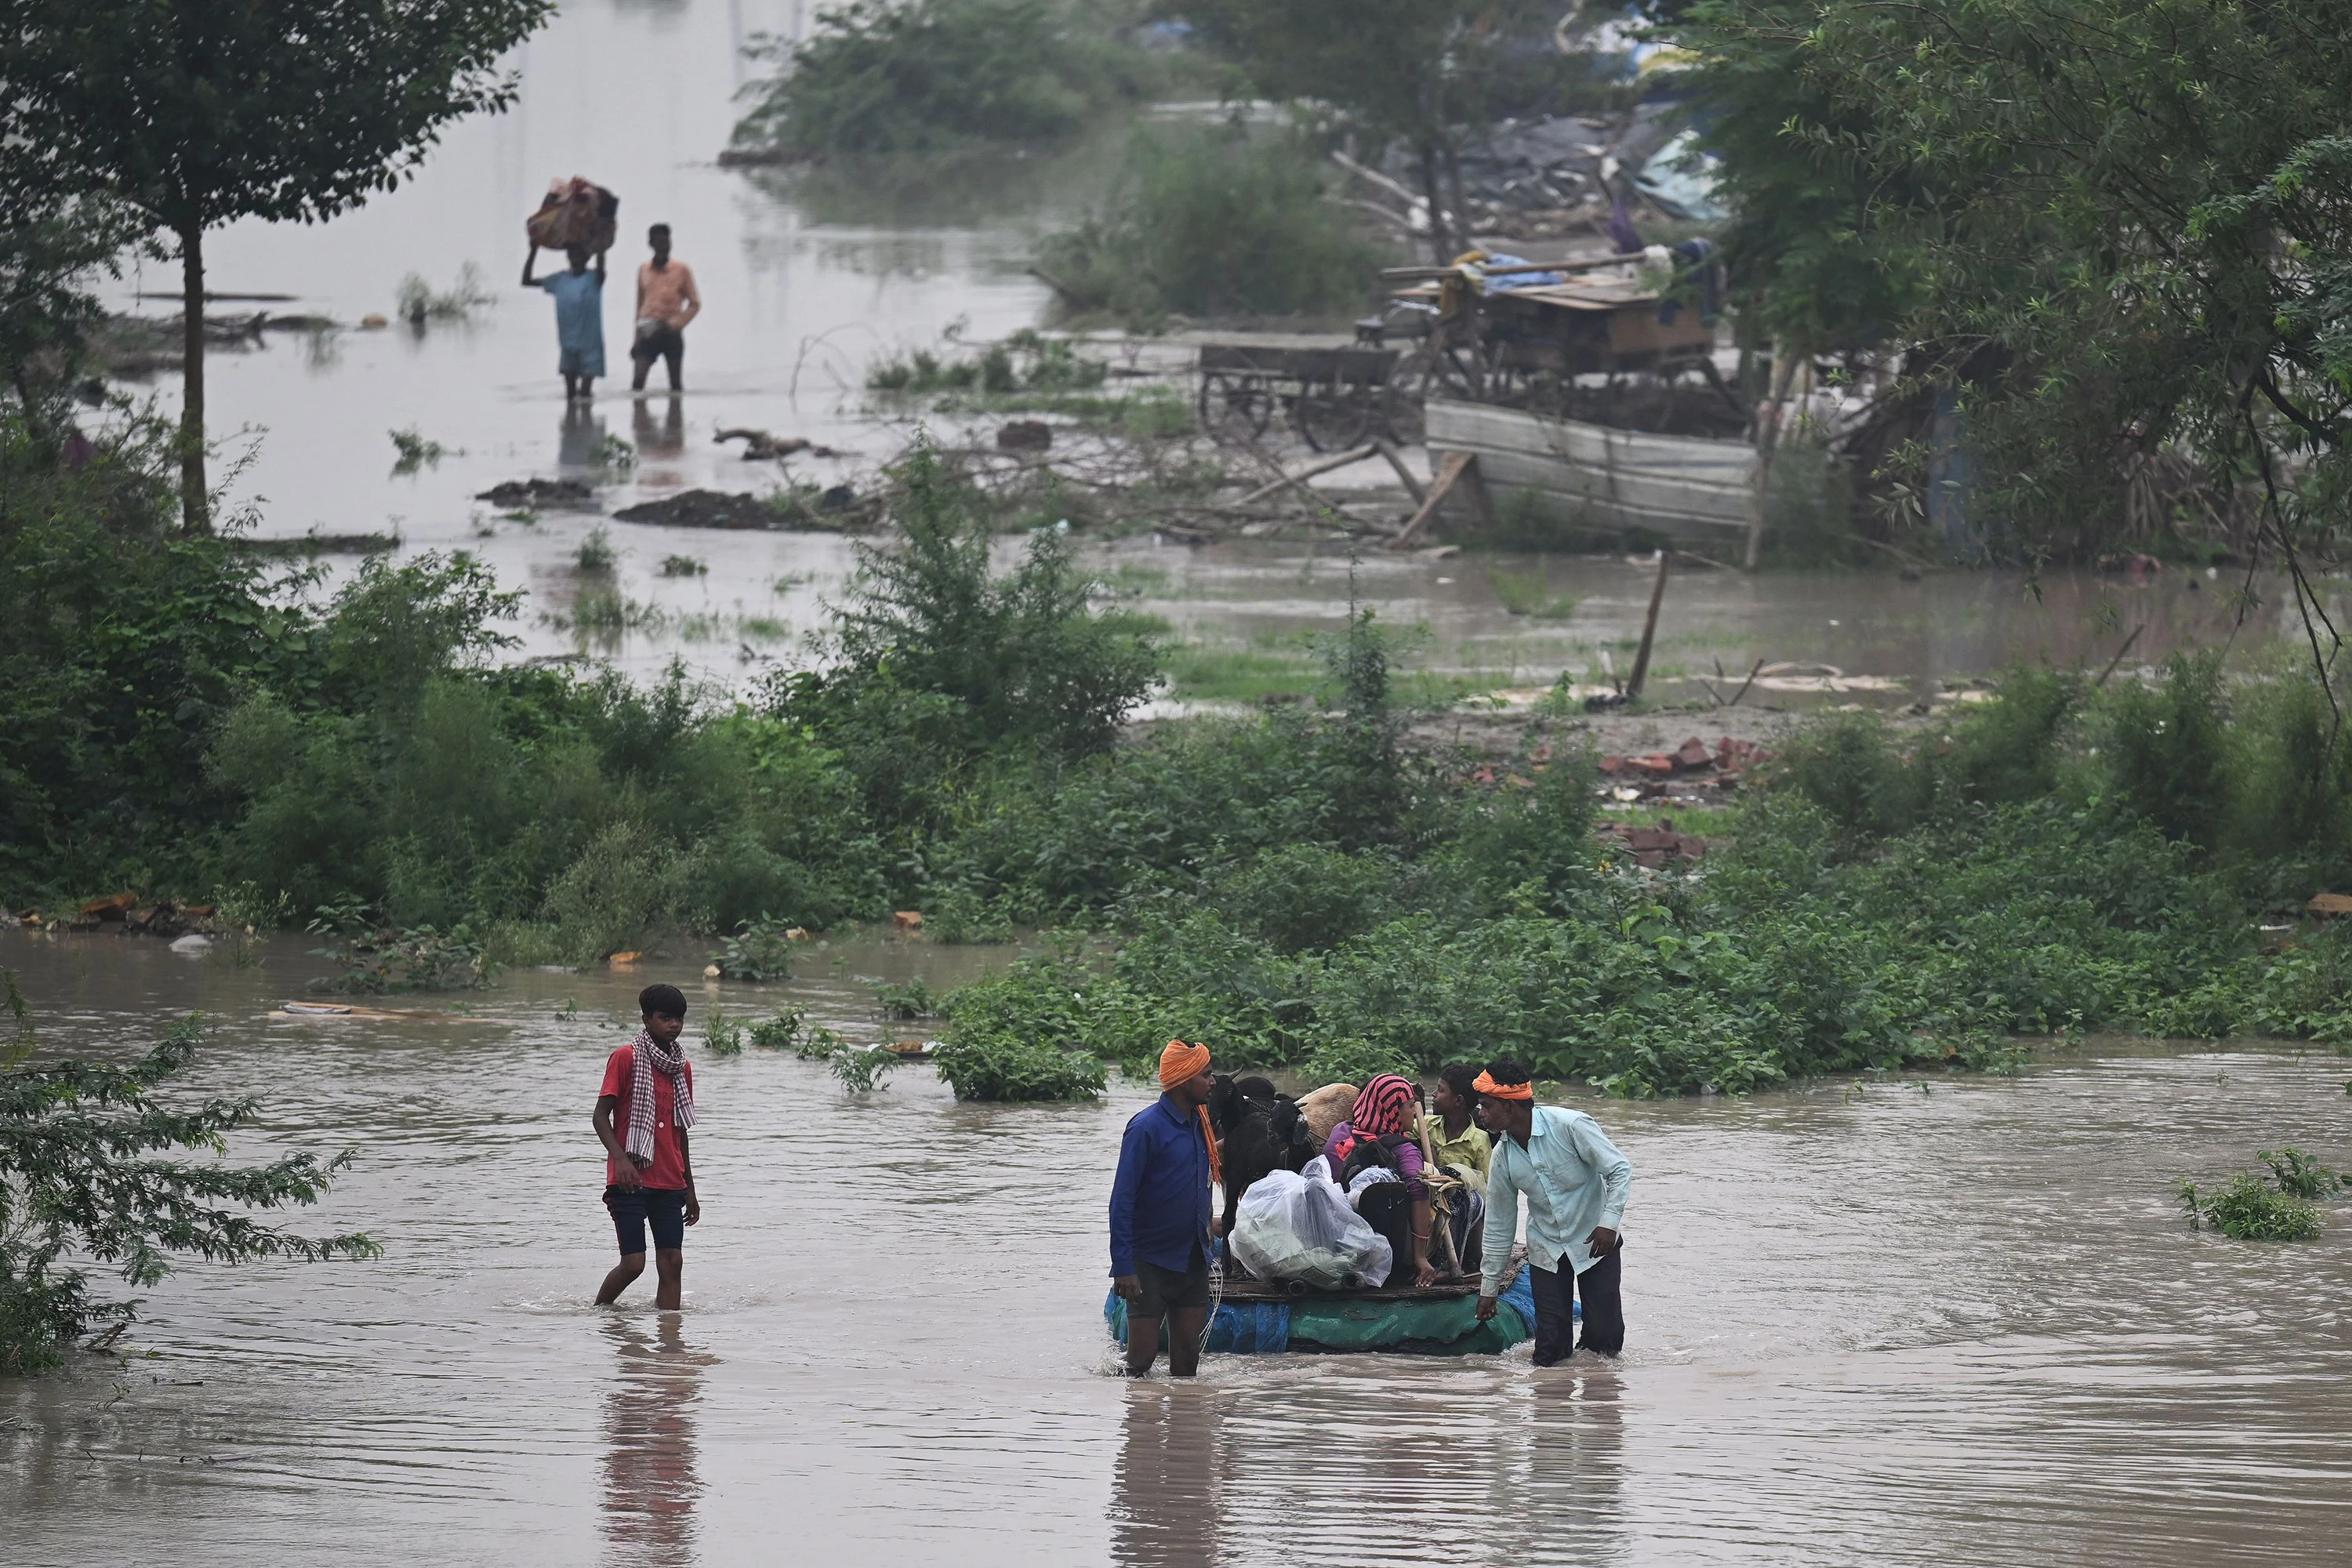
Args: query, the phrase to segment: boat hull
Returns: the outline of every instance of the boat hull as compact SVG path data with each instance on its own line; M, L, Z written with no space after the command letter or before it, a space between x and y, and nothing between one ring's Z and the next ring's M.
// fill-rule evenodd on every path
M1432 399L1425 407L1425 428L1433 459L1451 451L1475 455L1479 475L1491 491L1532 493L1560 514L1566 526L1609 531L1643 531L1673 539L1720 544L1745 537L1755 501L1756 452L1747 442L1629 431L1476 403Z

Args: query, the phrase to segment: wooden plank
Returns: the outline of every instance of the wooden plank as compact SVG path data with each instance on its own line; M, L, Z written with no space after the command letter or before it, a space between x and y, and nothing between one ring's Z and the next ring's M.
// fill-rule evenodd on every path
M1286 486L1297 488L1319 505L1328 499L1312 490L1305 482L1310 479L1374 456L1379 447L1373 443L1322 459L1296 473L1284 473L1230 504L1235 507L1244 507Z
M1389 442L1384 440L1374 443L1380 453L1387 461L1417 506L1425 500L1425 489L1404 462L1401 455Z
M1446 454L1434 481L1420 507L1399 534L1389 542L1389 549L1401 550L1408 547L1454 486L1476 460L1475 454L1456 451Z

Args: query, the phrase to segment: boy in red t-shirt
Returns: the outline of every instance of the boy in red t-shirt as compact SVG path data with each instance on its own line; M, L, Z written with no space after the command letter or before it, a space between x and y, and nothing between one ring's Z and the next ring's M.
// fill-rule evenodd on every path
M609 1057L592 1122L607 1152L608 1182L604 1200L615 1224L622 1260L606 1276L595 1300L599 1306L612 1303L644 1271L646 1229L652 1230L657 1269L656 1308L677 1310L681 1305L684 1226L699 1223L700 1212L692 1174L688 1131L695 1121L691 1068L677 1044L684 1027L686 1000L677 986L656 984L640 993L644 1030Z

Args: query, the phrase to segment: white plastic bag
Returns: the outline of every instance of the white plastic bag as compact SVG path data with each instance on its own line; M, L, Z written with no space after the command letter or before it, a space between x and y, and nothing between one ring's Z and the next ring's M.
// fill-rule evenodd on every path
M1253 1184L1241 1198L1230 1246L1235 1258L1257 1279L1303 1282L1314 1288L1335 1289L1385 1280L1394 1261L1390 1243L1356 1215L1339 1188L1332 1182L1277 1169Z
M1399 1183L1402 1178L1395 1173L1382 1166L1373 1165L1360 1171L1347 1187L1347 1195L1351 1207L1360 1210L1363 1194L1371 1187L1385 1183Z

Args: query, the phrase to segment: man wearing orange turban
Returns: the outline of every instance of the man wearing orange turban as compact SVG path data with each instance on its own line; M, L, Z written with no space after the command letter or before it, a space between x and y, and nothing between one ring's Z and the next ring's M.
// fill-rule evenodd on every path
M1126 1370L1130 1376L1148 1373L1157 1357L1163 1319L1169 1325L1171 1372L1181 1378L1195 1375L1207 1325L1210 1251L1213 1244L1212 1184L1218 1178L1217 1152L1206 1109L1213 1082L1207 1047L1171 1040L1160 1058L1161 1098L1131 1118L1126 1129L1109 1205L1111 1276L1128 1308Z
M1549 1366L1571 1354L1575 1301L1583 1301L1583 1336L1574 1346L1613 1357L1621 1352L1625 1333L1622 1300L1622 1226L1633 1177L1630 1163L1590 1115L1566 1108L1535 1106L1531 1073L1523 1062L1498 1058L1474 1080L1482 1116L1495 1136L1488 1177L1479 1322L1493 1317L1524 1198L1527 1208L1528 1258L1536 1312L1534 1360L1537 1366Z

